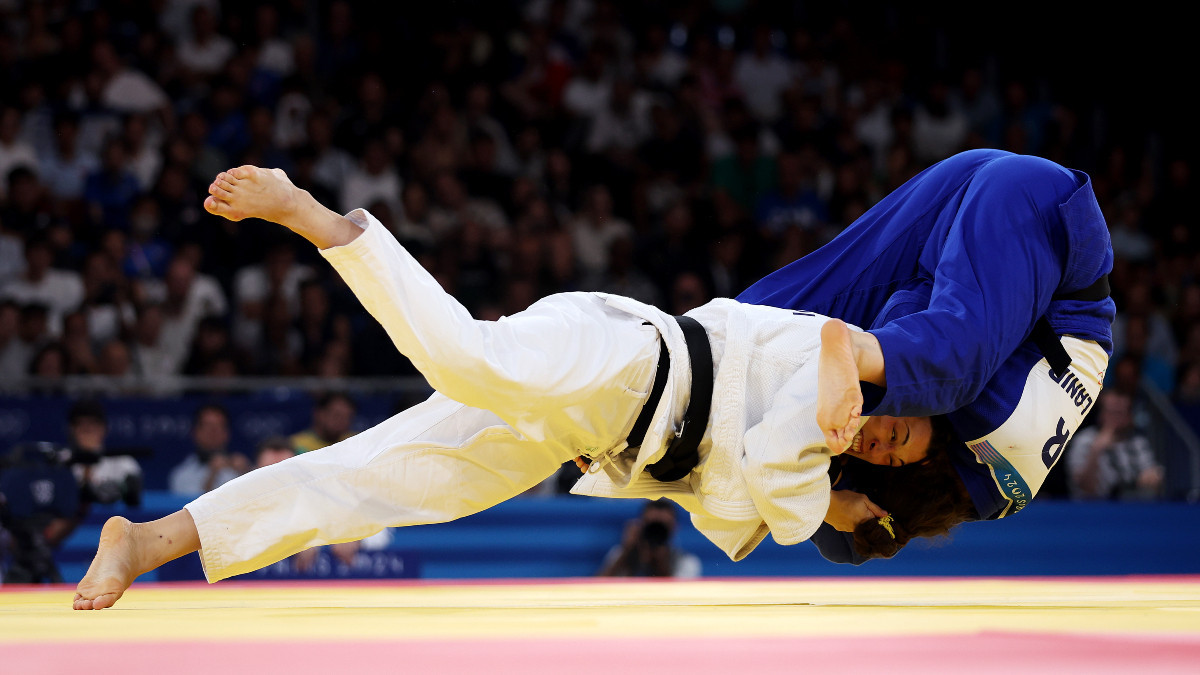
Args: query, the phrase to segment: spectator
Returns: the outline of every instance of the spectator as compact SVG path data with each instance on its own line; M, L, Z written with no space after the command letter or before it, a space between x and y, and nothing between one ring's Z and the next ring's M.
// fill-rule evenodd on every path
M394 212L399 213L401 208L398 199L402 192L402 182L398 174L390 164L386 147L382 139L374 138L367 141L361 164L349 172L342 186L341 197L343 210L347 212L378 200L383 200Z
M48 310L48 329L51 335L60 334L63 317L80 306L84 298L83 280L77 272L52 268L54 253L50 241L42 236L36 236L25 243L25 270L22 275L0 286L0 298L10 299L22 304L39 304Z
M329 116L317 109L307 119L307 137L315 156L315 164L313 168L313 179L340 199L344 185L351 172L356 171L356 163L353 157L333 143L333 126Z
M323 284L313 278L302 283L300 289L300 314L295 323L295 329L301 345L299 359L306 373L315 373L319 362L333 343L349 344L351 337L351 329L349 319L343 314L334 314L331 310L329 295Z
M171 258L172 246L159 235L161 219L157 202L150 195L142 195L133 202L130 218L130 235L127 240L126 251L122 264L125 275L134 279L161 279L166 272L168 262Z
M163 156L159 145L160 137L151 132L146 116L132 113L125 118L122 137L128 159L128 168L138 180L139 187L143 192L151 190L156 183L163 164Z
M0 215L0 289L7 282L21 275L25 269L24 252L24 242L23 238L14 233L7 231L4 225L5 219Z
M38 159L33 146L23 140L19 136L21 124L21 114L18 108L4 105L0 110L0 201L7 197L8 178L10 173L19 166L34 171L38 170Z
M292 435L289 440L297 454L317 450L341 441L354 435L351 429L356 411L356 405L348 395L340 393L327 393L318 398L313 409L310 428Z
M6 365L10 358L23 360L24 356L9 356L10 350L18 350L21 309L17 303L11 300L0 300L0 377L6 378L11 374L9 370L16 372L20 368Z
M745 92L746 102L753 114L759 121L769 123L774 121L779 117L781 110L780 98L783 91L794 84L793 77L793 69L785 59L774 53L771 43L771 26L761 25L754 28L751 49L737 58L734 68L734 79L741 91Z
M194 415L191 435L195 450L170 472L168 482L171 492L183 496L193 496L205 493L233 479L249 470L249 461L245 455L229 450L230 424L227 411L219 405L211 404L201 406Z
M99 90L99 102L102 107L118 113L153 113L161 119L169 119L171 102L166 93L155 81L144 73L125 64L112 43L103 40L96 43L92 49L92 60Z
M938 78L929 84L924 100L915 109L913 115L913 149L915 157L923 163L930 164L965 149L969 129L967 117L951 105L949 87L942 79Z
M105 141L100 168L89 175L85 183L84 198L87 203L91 220L100 226L125 230L129 228L132 205L141 192L141 187L136 176L129 170L125 146L120 140L113 138Z
M267 303L271 296L278 295L284 300L290 315L294 315L298 307L300 283L312 276L311 268L296 263L294 247L288 242L277 242L270 247L263 263L244 267L238 271L233 280L235 306L234 331L235 344L246 350L255 348L260 342Z
M86 152L79 145L79 123L77 114L67 112L59 115L55 121L54 146L53 152L42 157L39 172L51 196L55 199L69 201L82 199L87 176L99 168L99 161L97 157Z
M130 301L127 281L120 273L116 262L103 250L91 251L85 258L82 275L83 297L81 308L86 315L90 339L97 344L102 344L124 333L136 321L136 314Z
M657 287L648 277L640 272L633 263L634 259L634 245L632 239L626 235L613 240L609 246L608 257L608 267L603 274L585 280L585 286L604 292L633 298L651 305L659 305L662 296Z
M52 214L45 196L45 191L33 170L26 166L18 166L7 174L4 182L8 189L8 202L0 211L0 220L6 229L28 236L44 236L52 222Z
M1106 389L1099 397L1099 419L1096 425L1079 431L1069 445L1066 458L1070 481L1070 494L1077 499L1114 499L1118 500L1149 499L1159 496L1163 482L1163 470L1157 462L1148 438L1134 426L1131 397L1117 389Z
M591 46L577 72L569 81L563 91L563 104L566 110L578 118L589 119L607 105L612 85L606 66L611 55L611 47L605 43L598 43Z
M818 192L813 165L797 153L783 153L777 159L777 185L756 202L756 218L765 238L769 240L779 240L786 229L795 227L812 237L830 218L827 205Z
M256 469L271 465L285 460L297 454L286 437L274 436L267 438L260 442L256 451L254 467Z
M202 376L211 374L211 370L218 361L228 358L233 360L235 364L240 360L233 346L229 331L223 318L218 316L207 316L198 321L188 356L184 364L183 374L191 376Z
M764 155L760 150L759 136L753 128L745 126L735 130L732 134L735 149L733 154L718 160L713 165L711 180L714 188L725 191L742 208L747 211L752 211L755 203L767 193L777 182L777 170L774 158Z
M173 351L172 357L176 363L182 363L186 359L199 322L206 317L224 317L228 306L224 293L219 284L211 277L197 272L193 260L185 255L177 255L171 261L166 273L162 289L164 314L162 331L164 341Z
M597 184L588 189L584 207L568 225L573 247L573 251L581 273L585 275L601 275L609 268L609 253L613 243L619 239L632 239L635 231L628 222L614 214L611 194L606 186Z
M149 382L161 381L177 374L179 365L176 346L168 343L163 337L163 308L161 304L147 303L138 309L136 321L133 328L132 353L134 370L145 380Z
M19 316L15 337L10 335L0 354L0 377L8 381L17 381L29 374L30 367L36 355L50 340L47 329L48 322L47 318L48 312L45 306L36 304L20 305ZM5 301L8 305L9 309L0 309L0 313L7 314L11 322L12 307L19 307L15 302Z
M673 540L677 527L676 509L673 503L664 499L646 502L640 517L627 524L621 543L609 550L597 576L614 577L658 577L695 578L701 576L701 563L698 557L675 546Z
M202 4L196 4L191 13L191 28L190 35L178 44L176 52L181 65L195 77L207 78L219 73L235 53L235 46L231 40L217 32L217 17L210 8Z

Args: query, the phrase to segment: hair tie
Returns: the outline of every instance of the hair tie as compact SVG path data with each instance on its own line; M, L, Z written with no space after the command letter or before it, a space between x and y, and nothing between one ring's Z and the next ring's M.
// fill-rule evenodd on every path
M877 520L878 524L886 530L893 540L896 538L895 532L893 526L893 516L890 514Z

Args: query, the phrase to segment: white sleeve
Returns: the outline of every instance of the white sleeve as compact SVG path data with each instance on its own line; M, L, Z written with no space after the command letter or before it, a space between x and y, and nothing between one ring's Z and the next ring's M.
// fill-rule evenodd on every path
M815 358L798 370L778 392L762 420L746 432L743 471L753 503L777 542L784 545L794 544L807 539L818 529L828 511L830 495L828 473L830 454L816 421L817 379L817 363Z

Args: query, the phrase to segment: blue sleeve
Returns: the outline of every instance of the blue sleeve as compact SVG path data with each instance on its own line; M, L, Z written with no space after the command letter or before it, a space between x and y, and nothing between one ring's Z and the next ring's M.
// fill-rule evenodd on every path
M888 390L873 414L933 415L950 412L974 401L1004 361L1026 339L1037 319L1044 314L1062 278L1067 244L1057 207L1078 187L1072 173L1050 162L1032 157L1014 156L989 163L974 177L956 208L946 209L942 217L951 219L943 246L926 248L921 265L934 272L928 309L890 320L889 324L870 330L881 343Z
M822 523L816 532L810 537L810 541L814 543L823 557L834 563L846 563L856 565L860 565L868 560L855 552L853 545L853 533L838 531L827 523Z

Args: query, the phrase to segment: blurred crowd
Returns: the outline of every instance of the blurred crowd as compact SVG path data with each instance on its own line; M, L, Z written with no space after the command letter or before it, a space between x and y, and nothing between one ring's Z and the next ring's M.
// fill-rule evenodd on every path
M130 386L173 375L341 376L411 374L415 372L316 252L280 227L217 220L201 208L207 185L218 171L241 164L277 167L335 211L368 207L478 319L498 319L553 291L598 290L632 296L678 314L718 296L734 296L756 279L822 245L894 187L932 163L966 148L993 147L1042 156L1090 173L1112 232L1117 261L1111 280L1119 310L1109 387L1135 399L1141 378L1183 405L1200 404L1200 235L1192 233L1190 154L1173 137L1128 114L1137 104L1090 89L1062 63L1039 63L1016 44L990 44L978 22L933 23L898 3L775 3L744 0L545 0L447 3L415 13L403 3L291 0L234 3L217 0L0 1L0 382L93 373Z

